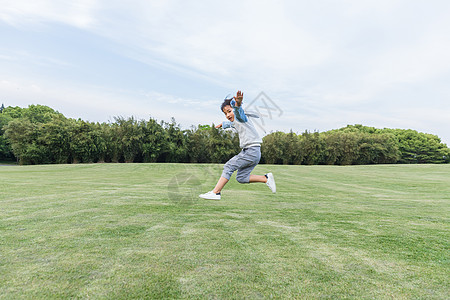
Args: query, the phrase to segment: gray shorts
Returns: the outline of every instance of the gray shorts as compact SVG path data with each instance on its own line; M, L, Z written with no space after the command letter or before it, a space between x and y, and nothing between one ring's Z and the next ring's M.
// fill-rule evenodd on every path
M255 147L244 148L240 153L236 155L227 162L224 166L222 177L223 177L229 180L233 172L237 170L236 179L239 183L249 183L250 174L251 172L259 162L261 157L261 151L259 146L253 146Z

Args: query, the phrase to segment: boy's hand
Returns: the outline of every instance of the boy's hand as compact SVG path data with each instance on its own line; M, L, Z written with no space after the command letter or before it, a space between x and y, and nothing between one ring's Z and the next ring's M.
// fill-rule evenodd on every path
M241 106L243 99L243 93L240 91L238 91L236 95L236 97L234 97L234 98L236 102L236 106L239 106L237 107Z
M215 126L215 128L221 128L222 127L222 123L220 123L220 124Z

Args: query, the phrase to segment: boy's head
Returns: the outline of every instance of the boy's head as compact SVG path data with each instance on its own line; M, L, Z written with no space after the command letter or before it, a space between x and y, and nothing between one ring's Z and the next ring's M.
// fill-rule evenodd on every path
M222 104L221 107L222 112L225 114L227 119L232 122L234 121L234 112L232 107L231 106L231 100L233 100L232 98L230 99L225 99Z

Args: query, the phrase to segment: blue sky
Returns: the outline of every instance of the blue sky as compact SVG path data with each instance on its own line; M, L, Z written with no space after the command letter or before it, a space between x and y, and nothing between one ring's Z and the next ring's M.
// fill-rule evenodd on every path
M284 113L267 118L264 125L267 132L278 130L299 132L336 129L351 124L362 124L379 128L409 128L438 135L446 144L450 143L450 1L422 0L261 1L181 1L177 0L155 1L119 1L89 0L68 1L32 0L0 0L0 101L6 105L27 107L30 103L48 105L67 116L92 121L106 122L116 116L131 116L169 121L173 116L185 129L192 125L218 123L225 119L218 108L225 95L244 90L244 101L248 104L263 90Z

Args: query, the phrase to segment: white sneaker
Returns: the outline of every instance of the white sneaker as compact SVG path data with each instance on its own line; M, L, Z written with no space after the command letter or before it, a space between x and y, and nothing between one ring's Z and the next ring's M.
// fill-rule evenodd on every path
M266 183L266 185L270 188L273 193L276 193L276 185L273 174L271 173L270 173L266 174L266 175L268 179Z
M215 193L212 191L199 195L200 198L211 200L220 200L221 198L221 194L219 193Z

